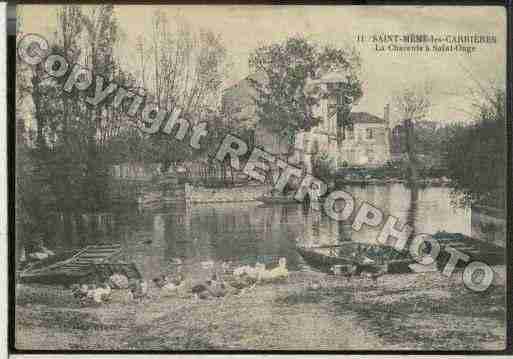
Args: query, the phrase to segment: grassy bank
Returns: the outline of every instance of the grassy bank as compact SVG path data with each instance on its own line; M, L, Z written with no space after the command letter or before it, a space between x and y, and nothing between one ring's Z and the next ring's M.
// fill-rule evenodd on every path
M505 341L505 301L504 272L494 286L485 293L475 293L466 289L461 282L461 274L446 278L437 273L386 275L380 278L377 286L364 279L347 280L310 272L294 272L286 283L263 285L239 295L230 295L222 299L194 300L185 293L174 297L161 297L155 288L151 288L149 297L140 302L124 302L120 293L111 303L97 307L80 307L69 291L46 287L18 286L16 310L16 344L18 349L122 349L127 350L276 349L317 350L356 349L444 349L448 350L469 349L502 349Z

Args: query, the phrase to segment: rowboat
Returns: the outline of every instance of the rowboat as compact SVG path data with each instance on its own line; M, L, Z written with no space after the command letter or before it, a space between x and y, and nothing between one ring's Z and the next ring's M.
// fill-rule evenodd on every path
M359 267L366 266L380 267L387 273L408 273L412 271L409 265L415 263L413 259L408 257L397 255L390 255L390 247L381 246L370 244L351 242L348 242L336 245L328 245L313 247L306 247L296 246L296 250L306 263L311 267L326 273L333 273L332 267L337 265L342 266L354 265ZM369 261L364 264L364 260Z
M331 268L336 265L352 265L356 261L349 258L344 258L337 256L324 254L319 252L312 248L306 248L297 246L296 249L297 251L307 264L312 267L326 273L331 272Z
M141 279L141 275L133 263L120 262L119 260L121 249L120 245L115 244L113 245L91 245L80 250L68 258L46 266L36 268L30 267L18 272L18 280L22 283L33 283L63 285L65 286L87 280L106 281L112 274L117 273L125 275L129 278Z

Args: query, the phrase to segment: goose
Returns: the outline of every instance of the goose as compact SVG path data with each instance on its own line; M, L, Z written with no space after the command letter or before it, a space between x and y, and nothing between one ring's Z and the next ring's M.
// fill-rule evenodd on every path
M29 258L37 260L43 260L48 258L52 256L55 256L55 252L54 252L51 250L50 250L43 245L40 245L38 251L31 253L28 256Z
M144 298L147 295L148 291L148 285L146 281L142 280L134 280L129 283L129 299L133 300L140 299Z
M184 282L184 276L180 273L176 278L170 279L166 276L162 276L153 280L156 286L160 288L160 293L164 296L177 294L177 292L182 286Z
M224 297L226 294L226 287L223 281L218 280L217 276L218 275L214 274L211 279L204 283L198 284L192 287L192 292L196 298L202 299L206 299L210 297Z
M221 264L221 270L223 274L229 273L231 265L230 266L230 262L223 261Z
M271 280L275 281L276 280L286 280L288 277L289 273L287 267L287 261L285 257L283 257L279 259L279 266L270 270L269 272L269 276Z
M239 267L238 267L233 270L233 275L238 276L240 276L244 274L249 274L253 269L251 266L247 265Z
M80 300L81 305L92 304L100 304L109 301L111 293L111 289L108 284L104 284L98 287L94 284L89 285L85 284L80 285L82 286L74 285L72 287L72 292L74 297Z
M111 287L115 289L127 289L128 287L129 281L126 275L115 273L109 277L109 281L108 281Z
M207 299L210 295L209 290L208 292L207 284L205 284L201 283L203 284L198 284L193 286L191 290L195 298L202 299Z
M217 274L214 274L208 284L208 290L212 296L217 297L224 297L226 294L226 286L224 282L218 278Z
M111 289L109 285L108 284L104 284L99 287L93 290L91 294L93 299L95 303L100 304L109 301L111 293ZM88 293L89 297L90 293Z
M19 259L20 263L22 263L26 262L27 258L26 256L25 247L23 246L22 245L21 252Z
M241 275L235 275L231 277L228 281L229 285L237 290L237 294L242 294L247 288L251 289L252 288L256 285L256 280L248 276L246 272Z
M254 267L248 266L250 265L245 265L234 269L233 271L233 275L239 276L245 274L254 279L258 279L260 274L261 276L265 271L265 264L258 262L257 262Z
M159 276L161 277L157 277L152 280L154 283L158 288L162 288L167 282L167 277L164 275Z
M201 267L204 269L209 269L213 268L215 264L214 261L210 260L206 261L204 261L200 262Z

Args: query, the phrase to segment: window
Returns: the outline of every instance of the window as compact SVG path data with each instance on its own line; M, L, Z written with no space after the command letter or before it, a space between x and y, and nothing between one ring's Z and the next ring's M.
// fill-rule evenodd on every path
M354 139L354 131L351 127L350 129L347 129L347 138L350 139Z
M371 129L366 129L366 139L373 139L373 130Z

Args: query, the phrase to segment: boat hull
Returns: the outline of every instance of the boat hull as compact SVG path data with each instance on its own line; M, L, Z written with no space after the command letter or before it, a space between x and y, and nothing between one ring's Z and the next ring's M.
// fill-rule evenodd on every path
M129 279L140 279L142 278L135 264L118 261L121 249L120 245L96 245L86 247L67 259L39 268L29 268L18 273L18 281L21 283L34 283L52 285L60 285L67 286L71 284L83 282L105 282L113 273L123 274Z
M353 256L356 247L362 244L350 243L346 243L346 245L334 246L333 247L341 248L342 255L328 255L317 252L315 248L305 248L297 246L296 250L308 265L313 268L326 273L332 273L332 266L339 265L344 266L353 265L357 265L361 270L365 271L366 264L359 263L357 257ZM378 263L367 265L370 267L379 267L385 272L391 274L411 273L412 269L408 266L416 262L410 258L402 259L385 260ZM366 248L372 248L371 244Z
M297 247L296 250L307 264L311 267L327 273L331 273L332 266L337 265L351 265L355 263L345 258L341 258L333 256L330 256L315 252L315 251L299 247Z

